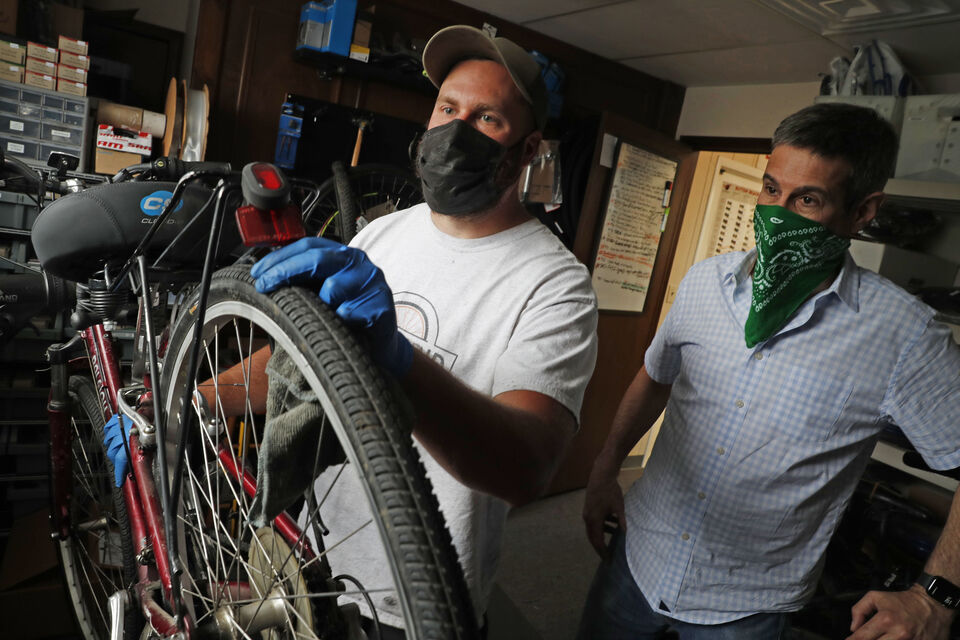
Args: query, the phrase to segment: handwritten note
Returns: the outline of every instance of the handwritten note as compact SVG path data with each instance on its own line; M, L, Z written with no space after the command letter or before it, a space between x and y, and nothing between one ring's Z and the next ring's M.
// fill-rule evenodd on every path
M626 143L620 143L592 277L593 285L598 297L599 308L605 310L642 312L659 245L666 200L676 174L677 163Z

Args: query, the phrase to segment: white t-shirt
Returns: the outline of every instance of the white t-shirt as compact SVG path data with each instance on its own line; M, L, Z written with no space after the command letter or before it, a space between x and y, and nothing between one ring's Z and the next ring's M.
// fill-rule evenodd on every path
M424 204L377 219L358 234L351 245L363 249L383 271L394 295L399 328L411 343L476 391L492 396L511 390L533 390L554 398L578 417L584 393L596 361L596 299L587 269L536 219L482 239L463 239L449 236L434 226L428 205ZM459 555L478 617L485 611L498 560L508 505L497 498L469 489L449 475L423 448L417 445ZM368 525L330 556L335 573L347 570L370 591L392 584L374 529ZM342 476L334 493L347 516L323 523L345 534L361 526L370 515L357 513L360 494L342 490ZM387 594L372 594L382 622L402 625L396 600ZM317 481L316 494L323 497L334 470L329 470ZM495 468L504 462L490 460Z

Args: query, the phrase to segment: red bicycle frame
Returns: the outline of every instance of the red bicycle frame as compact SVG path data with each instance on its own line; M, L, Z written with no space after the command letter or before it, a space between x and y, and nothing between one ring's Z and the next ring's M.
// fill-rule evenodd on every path
M132 587L143 616L154 631L167 638L183 631L190 638L193 625L188 616L172 614L168 609L183 612L179 593L175 593L172 568L169 561L164 517L158 490L153 475L157 444L143 445L139 431L133 428L128 443L131 455L130 468L121 488L131 529L133 551L137 562L137 579ZM50 348L52 380L48 411L51 433L54 529L61 540L71 535L70 511L72 468L71 450L70 400L67 393L69 374L84 369L92 376L98 392L105 420L119 411L118 398L122 388L119 364L110 332L101 324L82 330L74 340ZM256 490L255 479L249 470L241 468L231 450L222 447L218 453L221 465L251 498ZM309 560L316 556L302 532L288 515L282 513L274 522L282 536ZM153 586L159 581L165 607L156 600ZM80 356L80 344L86 353Z

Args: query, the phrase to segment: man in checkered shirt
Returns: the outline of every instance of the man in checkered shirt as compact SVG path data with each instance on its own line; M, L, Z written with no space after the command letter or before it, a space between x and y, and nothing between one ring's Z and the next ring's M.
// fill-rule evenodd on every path
M891 126L871 110L842 104L817 104L786 118L776 130L755 217L759 250L721 255L696 264L681 283L675 302L645 356L645 362L625 394L588 483L583 516L591 543L603 557L581 621L580 639L659 638L669 626L683 639L765 639L781 637L788 612L800 609L814 591L828 543L886 423L897 424L933 469L960 467L960 352L947 327L935 321L933 310L877 274L858 268L846 250L850 238L875 217L896 158L897 142ZM905 592L870 592L852 608L851 639L947 639L956 601L930 594L917 583ZM954 498L948 522L923 571L948 591L960 582L960 499ZM623 459L665 408L665 416L655 449L642 477L624 496L616 480ZM608 547L604 542L603 521L611 516L620 524Z

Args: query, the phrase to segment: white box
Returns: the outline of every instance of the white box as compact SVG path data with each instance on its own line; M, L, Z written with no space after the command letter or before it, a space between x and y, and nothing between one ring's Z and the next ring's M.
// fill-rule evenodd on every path
M906 98L895 177L902 178L948 182L960 182L960 94L910 96Z
M97 129L96 142L96 148L119 152L133 153L148 156L152 153L152 137L147 132L136 132L124 130L115 131L113 125L99 124Z
M922 287L952 287L957 277L960 265L942 258L900 248L893 245L855 240L851 240L850 252L858 266L878 273L908 291L914 291Z
M889 122L890 122L898 136L900 135L905 105L905 101L902 97L892 96L856 95L852 96L816 96L814 103L844 103L873 109Z

